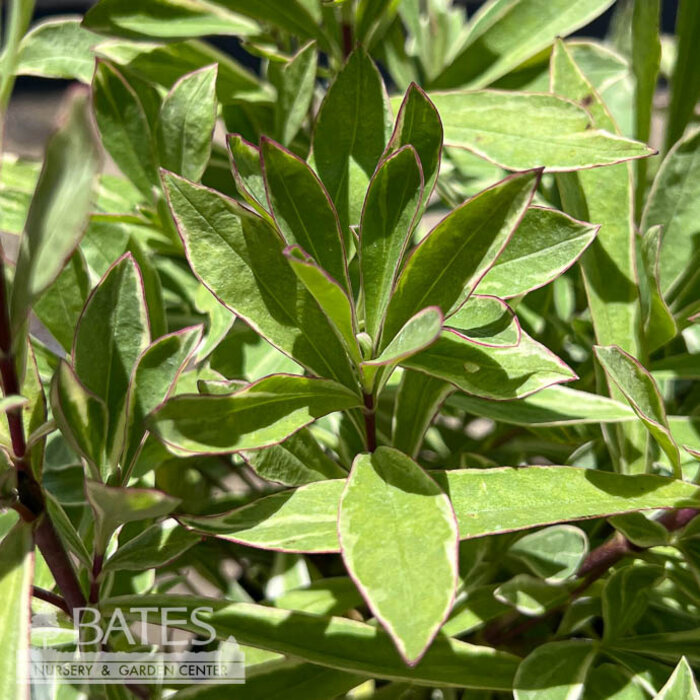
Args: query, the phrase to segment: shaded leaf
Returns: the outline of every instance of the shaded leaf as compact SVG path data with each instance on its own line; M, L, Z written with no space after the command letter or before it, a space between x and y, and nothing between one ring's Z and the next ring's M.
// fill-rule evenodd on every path
M444 400L454 389L453 385L425 374L408 370L404 370L397 394L394 411L392 433L392 446L415 458L419 452L425 433Z
M283 251L296 275L317 302L343 343L348 353L355 363L359 364L362 359L360 348L356 337L357 327L354 305L344 288L323 269L303 250L296 246L287 248Z
M160 517L171 513L181 501L155 489L125 488L108 486L95 481L87 480L85 484L86 496L95 516L95 551L99 553L105 553L109 539L118 527L130 522Z
M519 322L512 309L502 300L493 296L474 294L463 307L449 318L446 325L459 335L477 344L492 347L515 347L520 343L522 332Z
M394 286L403 255L411 239L423 195L423 173L417 153L412 145L402 147L380 163L370 181L362 210L359 251L364 304L365 330L376 343L379 339L382 323Z
M362 203L368 183L385 148L387 137L386 131L388 115L381 75L364 48L358 47L350 55L346 63L327 92L319 111L313 134L313 152L315 167L336 206L343 228L359 223Z
M679 450L671 434L662 397L650 373L634 358L616 346L605 347L597 346L594 350L597 358L611 381L619 388L649 432L668 456L677 476L681 478Z
M516 425L537 425L544 426L611 423L635 420L635 414L628 405L600 395L575 390L566 386L554 385L516 402L497 402L457 393L450 397L449 404L467 411L471 414Z
M408 145L414 147L420 162L424 180L424 194L419 212L424 210L434 189L438 174L442 149L443 131L439 114L425 92L416 84L412 82L405 94L398 111L393 132L387 146L387 151L392 153Z
M343 478L347 473L325 453L310 431L306 429L302 429L277 445L258 450L243 453L243 457L261 478L290 486L298 486L320 480Z
M660 224L663 232L659 260L659 281L663 296L670 300L676 295L686 275L695 273L695 266L687 269L697 251L695 240L700 209L697 184L700 180L700 130L695 130L676 143L663 160L648 196L642 219L642 230L646 231Z
M602 598L604 625L604 638L607 642L626 635L644 614L648 606L651 592L664 573L659 567L641 565L639 566L631 565L620 569L614 572L607 581L603 590Z
M126 404L125 449L123 457L123 465L128 469L137 454L146 431L146 416L167 398L201 338L201 327L197 326L178 331L160 338L143 351L137 360L130 380Z
M92 292L86 304L76 330L73 352L74 370L87 389L97 395L107 405L108 421L106 440L107 456L114 460L121 450L123 425L121 419L132 370L139 356L148 345L150 336L148 318L140 272L131 255L127 254L116 261Z
M106 440L108 429L108 417L107 408L103 400L85 388L72 369L65 361L61 361L51 383L51 402L54 418L63 435L74 449L90 462L100 476L106 476Z
M11 305L11 319L15 331L21 327L31 306L55 281L80 241L85 229L93 197L93 184L99 164L98 150L89 120L86 96L77 94L69 104L65 122L49 141L44 162L28 213L17 259Z
M296 244L309 253L318 264L334 279L349 290L349 285L343 240L336 212L324 187L311 168L300 158L269 139L262 137L260 150L265 185L270 209L281 232L289 244Z
M195 0L184 3L172 0L102 0L86 12L84 20L85 26L94 31L111 35L132 38L150 38L165 39L188 38L192 36L204 36L209 34L243 36L257 33L260 29L256 23L230 11L224 4Z
M162 522L154 524L135 537L119 547L108 559L103 568L103 572L123 570L142 571L147 569L160 567L174 560L202 539L199 536L181 527L175 520L169 519Z
M694 2L683 0L679 5L676 21L677 47L677 55L671 80L671 95L666 133L666 148L668 149L682 137L685 129L693 114L694 108L700 96L700 76L694 68L694 57L700 35L700 7Z

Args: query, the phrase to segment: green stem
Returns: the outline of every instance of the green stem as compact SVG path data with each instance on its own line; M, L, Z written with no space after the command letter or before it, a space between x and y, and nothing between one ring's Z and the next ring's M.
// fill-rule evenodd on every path
M2 68L2 81L0 85L0 107L3 117L7 109L15 81L15 75L19 45L29 26L35 5L35 0L9 0L7 25L0 64Z

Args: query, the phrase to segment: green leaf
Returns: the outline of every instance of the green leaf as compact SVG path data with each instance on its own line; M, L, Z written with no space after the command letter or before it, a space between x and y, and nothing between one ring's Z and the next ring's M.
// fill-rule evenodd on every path
M445 145L466 149L487 160L508 170L521 170L539 165L550 172L577 170L653 155L654 151L641 143L619 136L591 127L591 117L582 107L555 95L492 91L459 92L428 93L441 116L445 133Z
M700 494L696 485L655 475L627 475L564 466L532 467L522 468L500 468L432 471L431 475L450 497L458 521L460 538L467 539L569 521L601 517L640 510L679 507L697 507L700 503ZM213 534L254 547L290 552L339 552L336 528L338 506L345 482L341 480L327 480L267 496L239 509L209 517L182 516L182 523L206 534Z
M283 697L287 700L325 700L336 697L342 697L365 680L365 676L351 674L329 668L297 662L278 667L266 672L251 674L255 666L246 665L245 694L246 700L268 700L274 696ZM218 700L221 696L221 689L218 684L210 685L198 684L189 687L171 696L172 700ZM251 656L246 649L246 660Z
M551 584L527 574L518 574L495 589L493 595L497 601L514 609L521 614L531 617L539 617L546 614L550 610L565 603L569 597L569 593L566 587Z
M642 687L642 683L638 678L630 674L624 668L608 663L604 663L591 670L586 679L586 686L583 700L593 699L600 700L647 700L649 696Z
M86 84L91 82L95 65L95 59L92 47L99 41L99 37L83 27L79 17L73 18L48 19L36 25L24 36L20 45L16 68L17 75L29 75L52 78L74 79Z
M130 38L148 38L167 39L188 38L192 36L221 35L245 36L255 34L260 30L258 24L228 10L224 3L210 2L206 0L190 0L186 3L175 0L102 0L86 12L84 24L87 28L99 33Z
M685 655L679 662L667 683L655 697L654 700L700 700L700 694L694 679L692 670Z
M2 171L2 181L0 185L0 230L13 235L20 235L24 228L31 201L40 172L41 164L31 160L21 158L16 155L6 152L2 157L1 163Z
M170 207L183 240L189 262L198 278L230 309L278 348L318 375L336 379L347 386L355 386L356 380L345 350L317 303L297 278L283 254L284 243L270 224L232 201L213 191L166 173L164 181Z
M123 434L122 415L132 370L139 356L149 343L149 324L140 271L129 253L117 260L94 289L87 302L76 331L73 353L74 368L77 375L87 389L106 403L109 418L106 436L107 457L113 462L121 451Z
M580 700L583 694L586 677L597 652L595 645L589 640L569 640L542 644L526 657L519 667L514 681L513 694L515 700L540 700L545 697L549 700Z
M201 517L181 516L180 520L185 525L205 534L221 536L225 539L255 547L280 551L318 553L339 551L337 528L338 507L345 484L344 480L325 480L267 496L239 509L218 515Z
M634 134L637 140L647 143L650 137L654 95L656 90L661 55L660 28L660 0L635 0L632 21L632 68L636 79L635 100L635 111L636 122ZM647 162L641 159L637 164L636 211L640 212L643 205L646 183Z
M228 148L231 161L233 177L240 197L253 207L256 212L265 218L269 218L267 193L262 171L260 150L256 146L246 141L240 134L229 134L227 140Z
M513 347L519 344L522 336L522 332L519 322L512 309L502 300L496 297L474 294L462 308L448 319L446 325L458 334L477 344L492 347Z
M400 264L418 220L418 209L423 197L423 179L422 168L416 151L410 144L400 148L380 163L370 181L364 203L360 225L360 242L359 247L361 276L364 293L365 330L374 340L378 341L385 312L391 296Z
M645 634L615 640L614 644L610 644L609 648L615 651L632 652L646 656L651 656L653 660L669 663L677 663L684 655L696 665L700 657L697 628L674 631ZM651 663L648 658L646 663Z
M656 381L670 379L700 379L700 355L695 354L681 353L683 354L673 355L656 360L651 362L650 367L652 373Z
M448 615L455 595L458 570L457 552L458 534L455 517L448 498L431 478L412 460L396 450L380 446L372 455L359 455L355 460L340 502L338 533L344 563L376 618L389 633L406 663L413 666L420 660Z
M509 691L517 664L517 658L507 653L442 637L437 638L420 663L411 669L397 654L389 635L372 625L340 617L327 617L300 612L282 610L250 603L238 603L222 607L219 600L186 596L152 596L148 604L161 607L185 606L188 610L199 605L215 608L212 614L201 613L201 620L213 625L219 638L226 639L231 635L240 643L283 653L319 665L388 680L405 681L419 685L457 687ZM143 604L143 599L136 596L121 596L102 602L101 609L105 616L117 606L125 610ZM128 619L134 613L125 613ZM186 623L177 626L187 627Z
M135 537L119 547L109 558L102 569L104 573L121 570L140 571L163 566L176 559L201 540L200 536L181 527L178 522L172 519L167 519L162 522L154 524Z
M424 194L421 205L420 211L424 210L433 191L437 180L442 149L443 129L439 114L425 92L413 82L406 92L400 106L393 131L387 146L387 152L392 153L408 145L412 146L416 152L421 165L424 182Z
M89 119L86 96L78 95L70 101L65 122L49 141L44 162L28 213L17 259L11 305L11 318L15 332L21 327L31 306L55 281L82 238L93 198L93 183L96 178L99 160L97 146Z
M433 87L446 88L465 86L480 87L490 84L551 45L556 37L565 36L586 25L612 5L612 0L515 0L510 2L498 1L485 4L471 20L466 40L432 84Z
M217 66L213 65L183 76L176 82L163 100L156 128L156 134L160 165L192 181L200 181L209 161L212 137L217 113L217 106L215 90Z
M344 288L323 269L303 250L297 246L290 246L283 251L296 275L316 301L321 308L344 345L345 349L356 364L360 363L362 359L360 348L356 337L357 333L357 324L354 305Z
M234 314L226 307L203 285L199 285L195 294L195 305L198 311L208 315L207 332L205 337L197 349L196 362L201 362L212 354L226 338L231 330L236 318Z
M649 353L667 344L677 335L678 331L675 319L665 300L661 291L659 273L660 253L662 241L661 234L661 226L654 226L643 234L642 238L638 242L642 264L640 272L640 298L644 327L646 346Z
M493 295L506 299L521 295L544 286L559 276L575 263L595 238L600 226L576 220L559 211L533 206L528 209L521 222L501 254L479 284L479 294Z
M607 581L603 590L602 598L604 625L604 641L609 642L626 635L641 618L646 611L651 593L655 586L663 575L663 571L659 567L642 565L630 565L615 571Z
M168 90L183 75L216 63L218 67L217 86L218 99L225 105L248 93L256 93L264 89L256 75L245 69L227 54L214 48L211 44L196 40L159 44L113 40L99 45L97 51L98 55L120 66L124 66L132 74L142 79L162 86Z
M188 453L225 453L259 448L280 442L316 419L329 413L349 409L360 405L360 398L348 389L332 381L291 375L271 375L232 394L221 396L180 395L170 399L152 414L148 426L167 445Z
M637 415L668 457L678 478L682 478L679 450L671 434L663 400L651 374L634 358L616 346L604 347L596 346L594 350L597 358L609 378L624 395Z
M283 236L289 244L297 244L311 255L315 261L334 279L349 290L349 285L343 240L336 212L323 185L310 167L300 158L264 136L260 148L264 178L270 209Z
M244 458L251 467L261 478L289 486L297 486L321 480L343 478L347 473L326 454L308 429L302 429L279 444L262 449L243 453Z
M93 560L80 536L59 501L47 489L44 493L47 511L57 532L68 549L76 555L81 563L87 568L91 568L93 564Z
M315 42L309 42L299 50L283 68L279 80L277 102L275 108L276 132L280 141L283 145L288 146L294 138L303 124L309 113L313 97L316 75L318 50Z
M536 189L541 174L539 170L531 170L511 176L469 200L453 211L428 234L410 256L399 277L387 311L380 349L386 346L409 318L427 306L438 306L446 316L467 299L496 259L517 227Z
M128 470L138 453L146 433L146 416L168 397L181 373L188 362L201 339L201 326L184 329L162 337L146 348L137 360L130 379L126 404L125 450L122 460L124 467Z
M523 332L519 344L514 347L490 347L478 344L465 338L455 331L448 329L443 332L438 340L426 350L403 361L402 366L423 372L448 382L466 393L483 398L505 400L525 397L551 385L578 379L572 370L550 351Z
M397 394L394 411L392 435L392 446L415 458L419 452L425 433L446 397L454 391L454 387L448 383L425 374L408 370L404 370Z
M289 591L276 598L273 605L279 608L325 615L340 615L362 604L362 598L353 581L347 577L332 577L314 581L306 586Z
M337 209L343 229L359 223L362 204L370 177L374 172L386 145L388 113L381 75L363 47L359 47L354 50L328 90L319 111L313 135L313 150L315 166Z
M18 522L0 542L0 598L3 602L0 618L0 632L4 645L4 651L0 665L0 698L20 698L29 696L29 690L26 674L29 662L28 643L30 628L31 607L30 602L33 564L32 557L32 530L25 522Z
M610 518L609 522L613 527L624 535L629 541L638 546L645 548L663 545L667 544L671 536L668 530L660 523L646 514L641 512L628 513L628 514L615 516Z
M372 387L379 369L386 366L389 370L400 362L408 359L431 345L439 336L444 318L439 308L435 307L428 307L417 313L407 321L390 342L376 358L364 361L361 366L365 387ZM385 372L384 377L388 377Z
M497 600L494 596L495 585L485 585L470 590L466 597L455 604L449 619L441 629L441 633L451 637L455 637L476 630L486 622L509 611L509 607Z
M152 198L151 189L159 186L155 143L144 107L135 90L111 64L100 60L97 64L92 85L93 106L103 145L119 168L139 190L148 201Z
M108 429L108 417L107 408L104 401L85 387L80 381L72 369L65 361L61 360L51 384L51 402L54 418L61 432L68 442L77 452L88 460L101 477L108 475L106 455L106 440Z
M508 547L508 554L524 562L533 573L549 583L558 583L573 576L588 553L588 541L586 535L580 528L570 525L557 525L522 536Z
M170 514L181 501L155 489L128 488L112 487L88 479L85 484L86 495L95 516L95 550L99 553L105 553L110 538L117 528L126 523L161 517Z
M0 413L6 413L15 409L24 407L29 403L28 399L19 395L12 395L8 396L5 396L0 399Z
M88 271L82 252L76 250L56 280L34 305L33 311L67 353L71 351L76 327L90 288Z
M598 235L581 259L584 284L597 343L603 345L616 344L634 355L640 354L640 306L634 253L633 200L633 172L630 163L557 177L563 209L575 216L601 225ZM575 62L571 53L563 42L557 41L552 52L550 78L552 90L588 107L597 128L619 133L618 128L594 87ZM618 445L612 444L614 466L624 472L638 472L646 469L644 437L640 425L625 426L618 434ZM620 398L619 392L613 389L610 396Z
M637 420L635 414L628 405L600 395L575 390L565 386L554 385L516 402L495 402L459 393L453 394L449 399L449 404L475 415L511 424L529 426L549 426L591 424L624 422Z
M663 230L659 261L659 274L661 291L664 297L670 300L677 294L685 276L695 274L696 268L692 260L697 251L693 236L697 229L697 222L700 215L700 199L698 195L698 183L700 179L700 130L694 130L684 139L678 141L666 156L657 174L648 197L641 224L643 232L659 224Z
M671 78L671 95L666 132L666 149L668 149L682 137L687 125L692 117L694 109L700 95L700 74L695 70L694 57L700 35L700 6L690 0L682 0L679 5L676 21L677 47L677 54L673 74Z

